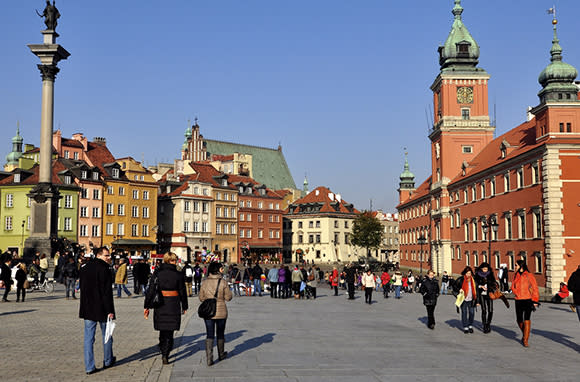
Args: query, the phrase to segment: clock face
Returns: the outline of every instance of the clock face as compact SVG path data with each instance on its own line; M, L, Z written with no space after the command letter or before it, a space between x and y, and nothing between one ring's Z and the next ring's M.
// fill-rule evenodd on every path
M458 103L464 104L467 103L472 103L473 101L473 88L471 87L458 87L457 90L457 99Z

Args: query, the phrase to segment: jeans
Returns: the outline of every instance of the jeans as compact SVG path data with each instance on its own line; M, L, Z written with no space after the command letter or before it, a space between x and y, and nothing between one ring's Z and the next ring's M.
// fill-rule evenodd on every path
M426 305L426 307L428 318L428 326L435 325L434 311L436 306L437 305Z
M97 324L100 325L104 351L104 359L103 364L108 367L111 363L113 358L113 337L106 344L104 343L105 337L106 321L98 322L99 321L84 320L84 351L85 371L90 372L96 368L95 364L93 348Z
M122 291L123 289L127 295L130 296L132 295L128 289L125 284L116 284L117 288L117 297L121 297Z
M74 278L66 277L65 278L66 294L66 298L68 298L70 297L70 293L72 290L72 297L75 298L75 282L76 280Z
M254 287L254 291L253 295L259 294L260 297L262 295L261 290L261 280L257 278L256 277L253 281Z
M334 292L334 296L338 296L338 285L334 285L336 286L333 286Z
M442 282L441 287L441 292L439 292L443 295L446 295L447 294L448 286L448 282Z
M234 295L236 296L240 296L239 284L240 286L239 282L235 282L232 287Z
M226 319L205 319L206 333L207 339L214 339L216 332L217 328L217 339L225 339L225 333Z
M472 327L474 319L474 307L472 301L464 301L461 306L461 310L462 324L464 329L470 327Z
M270 294L271 298L277 298L277 296L278 282L276 282L270 281Z
M401 287L400 285L396 285L395 288L395 298L400 299L400 295Z
M383 285L383 292L384 298L388 298L389 289L389 285L388 283Z
M354 299L355 294L355 290L354 283L347 283L349 299Z

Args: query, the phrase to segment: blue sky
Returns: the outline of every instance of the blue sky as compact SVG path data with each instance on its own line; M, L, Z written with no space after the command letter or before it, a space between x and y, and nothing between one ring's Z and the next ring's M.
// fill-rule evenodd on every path
M149 165L178 158L188 118L198 117L203 135L208 138L276 148L280 142L297 186L301 186L306 173L312 188L323 184L360 209L369 208L370 198L374 208L392 212L398 201L398 177L402 169L405 146L418 184L428 176L430 155L426 109L431 110L431 84L439 72L437 47L445 41L452 23L453 0L382 1L378 0L247 0L94 1L58 0L60 42L72 55L61 64L55 87L55 128L60 128L66 137L80 131L90 138L103 135L115 157L133 156ZM577 43L580 1L463 0L463 20L481 48L480 64L491 76L489 87L490 105L496 104L497 134L502 134L525 120L527 106L538 104L538 74L548 64L552 35L551 16L545 12L555 3L558 9L559 35L566 62L580 68L580 47ZM18 120L26 143L39 144L41 81L36 59L26 45L41 42L44 24L33 10L45 7L42 0L3 1L3 21L0 25L3 44L3 85L0 94L0 152L2 159L11 149L11 140Z

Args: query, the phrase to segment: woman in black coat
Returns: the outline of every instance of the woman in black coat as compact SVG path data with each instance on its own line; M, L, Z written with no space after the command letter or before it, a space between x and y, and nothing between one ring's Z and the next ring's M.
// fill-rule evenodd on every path
M429 269L426 279L425 277L421 283L419 291L423 297L423 302L426 307L428 318L428 326L430 329L434 329L435 325L434 311L436 306L438 296L440 291L438 281L434 277L434 271Z
M155 281L158 280L158 286L163 296L163 304L159 307L154 309L154 329L159 331L159 346L162 357L162 364L169 364L168 360L169 354L173 347L174 337L173 339L174 331L180 329L181 315L186 313L188 306L187 295L183 273L177 270L176 266L177 260L177 256L173 253L169 252L164 255L163 262L151 278L144 305L144 317L148 320L149 313L149 309L153 308L152 302L156 293Z
M17 283L17 300L15 301L19 302L20 298L21 293L22 295L22 302L24 302L25 301L26 291L25 285L24 285L27 279L27 273L26 266L23 262L18 265L18 269L15 276Z
M490 297L490 293L497 289L497 283L493 272L490 266L487 262L482 262L477 269L476 267L474 278L476 284L477 296L477 304L481 305L482 319L483 332L488 334L491 330L491 322L493 315L493 301Z

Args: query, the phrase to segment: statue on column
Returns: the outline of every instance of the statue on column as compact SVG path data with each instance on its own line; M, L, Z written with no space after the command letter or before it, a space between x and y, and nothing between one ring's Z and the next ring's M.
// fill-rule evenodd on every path
M39 16L45 18L45 24L48 30L55 30L57 25L57 21L60 16L59 12L55 5L55 0L50 5L50 0L46 0L46 7L41 15L37 10L36 12Z

